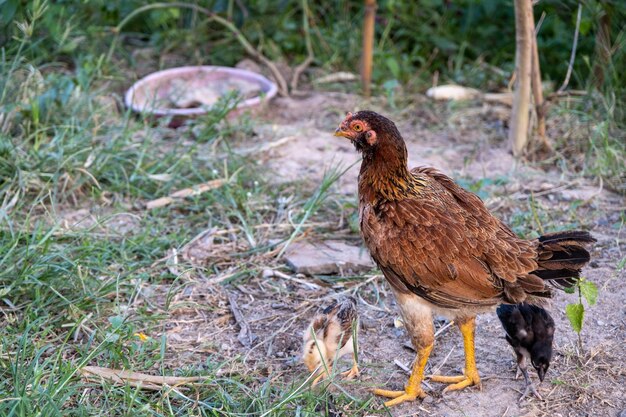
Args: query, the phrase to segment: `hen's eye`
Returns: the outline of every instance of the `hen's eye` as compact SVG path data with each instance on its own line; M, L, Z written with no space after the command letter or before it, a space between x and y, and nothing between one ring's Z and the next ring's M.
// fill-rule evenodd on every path
M353 125L353 130L357 132L358 132L362 131L363 127L361 124L357 124Z

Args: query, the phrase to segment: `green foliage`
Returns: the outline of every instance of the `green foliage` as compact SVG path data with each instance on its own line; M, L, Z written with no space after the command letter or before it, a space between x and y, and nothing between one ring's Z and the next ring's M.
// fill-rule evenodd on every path
M212 142L221 135L226 136L232 133L236 128L231 128L226 119L227 115L240 103L242 99L236 90L220 97L216 103L203 115L198 118L198 128L197 137L199 142Z
M403 83L413 82L417 70L425 79L421 80L426 86L430 81L430 74L437 71L455 82L471 86L498 88L504 84L513 67L514 55L514 11L511 3L504 5L498 0L481 1L465 0L453 2L438 0L418 2L379 1L377 15L375 57L374 80L380 84L393 78ZM92 42L112 37L109 29L146 3L138 0L122 1L93 1L65 0L47 4L47 10L36 36L41 40L27 51L29 58L35 60L52 56L59 57L80 52L98 53L102 42ZM152 10L133 19L123 28L129 41L171 47L177 44L199 52L205 62L231 66L243 57L243 50L231 34L214 24L204 25L204 17L194 11L173 7ZM288 0L273 2L257 0L248 2L204 1L198 4L233 21L250 41L272 59L299 63L306 55L303 33L300 0ZM316 64L336 68L357 70L360 57L360 34L363 12L363 3L355 0L343 0L338 2L310 2L309 9ZM560 83L566 71L572 44L578 2L573 0L539 2L535 7L535 18L546 15L539 33L538 42L544 78ZM599 15L610 13L615 42L623 42L623 29L619 25L626 15L626 5L621 2L607 4L597 1L584 2L583 14L572 86L585 87L593 69L586 63L593 59ZM3 43L8 44L17 27L13 24L26 18L38 2L3 1L0 5L2 18L0 25L6 33ZM622 80L623 72L612 72Z
M598 294L598 288L593 282L582 279L579 285L581 293L583 297L587 302L591 306L595 305L597 300Z
M568 304L566 307L566 314L574 331L579 334L582 330L584 315L584 305L577 303L575 304Z
M570 288L568 292L578 291L579 298L577 303L569 303L566 307L566 314L574 331L579 334L579 343L583 344L580 336L583 326L585 310L585 307L583 303L583 299L591 306L595 305L598 297L598 288L594 283L584 278L580 278L574 287Z

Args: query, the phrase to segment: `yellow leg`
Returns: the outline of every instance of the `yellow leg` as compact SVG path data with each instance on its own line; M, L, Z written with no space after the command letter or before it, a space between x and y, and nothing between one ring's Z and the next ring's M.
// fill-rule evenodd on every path
M465 357L465 366L464 375L460 376L448 376L432 375L428 377L432 380L430 381L451 384L443 390L445 392L459 390L469 386L476 385L480 387L480 378L477 369L475 359L474 334L475 330L475 316L465 321L459 321L459 328L463 336Z
M390 407L406 401L413 401L417 398L424 398L426 394L421 387L421 383L424 377L424 370L430 354L432 350L433 346L432 344L424 348L419 349L413 368L411 375L404 391L395 391L379 389L374 389L373 394L393 399L384 403L386 407Z
M328 365L327 368L323 367L318 371L319 374L312 383L313 388L315 386L320 382L328 377L331 373L332 369L330 365Z
M353 364L352 368L348 371L342 373L343 378L348 380L359 376L360 374L357 361L355 355L353 355Z

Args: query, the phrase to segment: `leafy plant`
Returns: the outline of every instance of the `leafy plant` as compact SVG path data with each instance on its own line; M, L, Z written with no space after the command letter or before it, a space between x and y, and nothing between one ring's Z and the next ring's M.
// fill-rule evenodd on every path
M580 278L576 283L576 285L566 290L567 292L571 293L578 292L578 303L571 303L566 306L566 314L574 331L578 334L579 346L582 346L582 341L581 334L583 326L585 310L584 299L590 307L596 304L598 296L598 288L594 283L584 278Z

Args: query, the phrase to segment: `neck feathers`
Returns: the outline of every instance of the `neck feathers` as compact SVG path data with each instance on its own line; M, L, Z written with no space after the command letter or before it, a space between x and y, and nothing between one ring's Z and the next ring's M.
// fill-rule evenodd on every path
M379 138L380 141L375 148L364 152L359 178L359 196L372 203L382 200L391 201L401 200L411 195L416 195L424 185L412 175L407 166L408 155L404 141L400 138Z

